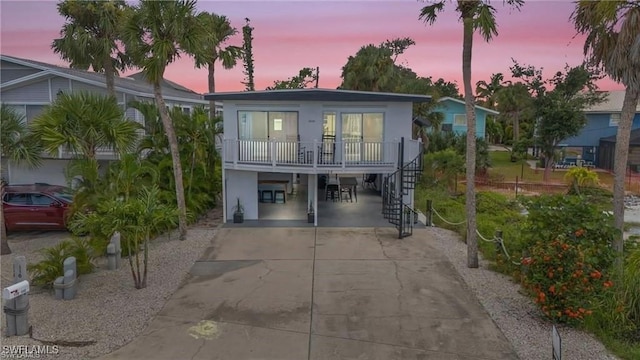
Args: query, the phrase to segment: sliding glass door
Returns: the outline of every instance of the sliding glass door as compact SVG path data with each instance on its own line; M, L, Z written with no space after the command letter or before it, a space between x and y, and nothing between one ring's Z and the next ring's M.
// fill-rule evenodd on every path
M383 144L384 136L383 132L384 126L384 113L342 113L342 140L344 143L345 161L350 162L364 162L381 161L383 156Z
M271 162L271 140L276 141L276 152L277 160L287 161L295 159L297 155L298 127L298 112L293 112L242 111L238 111L238 132L240 160L244 161L261 162Z

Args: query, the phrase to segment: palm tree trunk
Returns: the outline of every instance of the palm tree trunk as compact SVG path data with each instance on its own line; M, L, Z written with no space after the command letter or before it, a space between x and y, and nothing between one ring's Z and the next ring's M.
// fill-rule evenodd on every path
M638 89L628 86L626 89L620 120L616 137L615 155L614 162L614 194L613 205L614 219L615 227L620 230L612 245L617 254L616 266L623 267L622 258L624 246L623 234L624 220L625 174L626 176L629 147L629 142L631 129L636 107L639 100L640 93Z
M186 208L182 170L178 145L177 138L167 107L162 96L161 89L159 83L155 83L154 86L154 95L163 125L170 147L172 157L175 185L177 205L179 213L179 236L180 240L185 240L187 232Z
M478 268L478 247L476 233L476 215L475 182L476 148L476 124L474 102L471 81L471 70L472 48L474 27L473 23L472 12L463 13L463 70L463 81L464 87L467 119L466 158L466 203L467 231L466 235L467 249L467 264L469 268Z
M148 249L149 237L149 233L146 234L144 245L144 252L143 267L144 267L143 271L143 275L141 284L141 288L146 288L147 284L148 264Z
M518 142L519 138L519 113L516 113L514 117L514 126L513 130L514 140L514 145Z
M0 238L1 236L0 244L1 242L0 251L0 255L6 255L11 254L11 250L8 243L7 233L4 221L4 213L3 208L1 200L0 202ZM4 185L0 183L0 200L4 194Z
M108 94L113 97L116 98L115 86L114 85L115 70L113 66L112 60L110 57L110 53L105 60L104 66L105 72L106 86Z
M215 59L214 59L207 65L208 71L208 89L209 93L215 93ZM210 119L213 119L215 116L215 100L210 100L209 102L210 110L209 108Z

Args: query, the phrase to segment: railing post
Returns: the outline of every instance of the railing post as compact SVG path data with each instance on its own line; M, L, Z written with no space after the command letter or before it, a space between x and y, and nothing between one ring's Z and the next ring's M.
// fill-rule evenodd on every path
M426 226L433 226L433 221L432 223L433 215L433 207L432 200L430 199L427 200L426 211L426 222L427 222Z
M345 156L346 152L346 146L347 142L343 141L342 140L342 144L341 148L342 148L341 152L341 156L342 168L344 169L346 166Z
M318 158L318 143L317 139L314 139L313 144L313 167L314 169L317 168Z
M276 168L276 142L277 141L273 140L271 142L271 153L272 167Z
M232 159L235 167L236 164L237 166L240 151L240 147L241 145L240 140L231 140L227 142L228 145L230 141L233 149L232 154Z
M399 180L399 206L400 210L399 219L399 239L402 239L403 235L403 231L404 225L403 221L404 207L403 199L404 197L404 183L403 185L404 177L404 165L403 167L404 161L404 137L402 137L400 142L400 146L399 163L400 161L399 177L398 182Z

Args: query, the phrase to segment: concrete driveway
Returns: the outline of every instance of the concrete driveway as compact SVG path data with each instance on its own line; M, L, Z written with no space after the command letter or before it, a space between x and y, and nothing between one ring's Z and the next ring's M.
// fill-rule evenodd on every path
M394 228L227 228L220 231L213 245L193 267L187 281L171 298L143 334L124 347L108 355L105 359L276 359L517 359L508 342L475 298L471 296L451 264L429 244L431 237L428 229L417 230L412 237L398 241Z

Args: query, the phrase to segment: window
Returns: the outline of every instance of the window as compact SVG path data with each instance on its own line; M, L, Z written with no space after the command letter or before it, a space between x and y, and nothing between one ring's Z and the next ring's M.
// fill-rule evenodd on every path
M336 113L334 112L324 112L323 115L323 138L326 136L330 137L332 135L335 139L336 133Z
M609 122L609 126L615 127L613 126L618 126L619 123L621 118L621 114L619 113L614 113L610 114Z
M26 121L27 117L27 113L26 106L24 105L7 105L7 107L15 112L18 116L22 118L23 121Z
M18 193L7 193L6 195L5 193L4 201L10 204L15 205L28 205L28 194Z
M266 140L289 141L296 141L298 138L298 113L289 111L270 112L264 111L238 111L238 138L241 140Z
M46 195L42 194L31 194L31 201L33 205L44 206L48 206L55 202L54 200Z
M454 114L454 125L459 126L466 126L467 124L466 114Z

